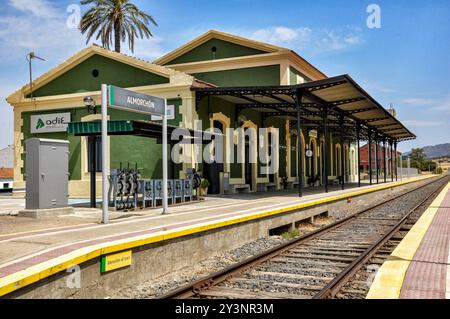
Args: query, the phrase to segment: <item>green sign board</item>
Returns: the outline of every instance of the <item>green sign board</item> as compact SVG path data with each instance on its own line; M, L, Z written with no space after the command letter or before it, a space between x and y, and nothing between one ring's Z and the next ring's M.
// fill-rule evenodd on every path
M165 99L148 95L143 94L117 87L113 86L109 86L108 95L108 105L114 108L119 108L124 109L135 112L147 114L160 115L164 115L165 111Z

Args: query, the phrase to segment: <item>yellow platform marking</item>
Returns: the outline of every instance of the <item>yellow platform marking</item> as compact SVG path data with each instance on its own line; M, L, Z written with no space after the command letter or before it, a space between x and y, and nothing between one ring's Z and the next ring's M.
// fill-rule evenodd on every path
M382 265L378 271L366 298L369 299L399 299L402 286L407 270L425 235L446 195L450 189L450 183L448 183L423 214L396 248Z
M390 184L344 194L334 196L281 208L258 213L252 213L245 216L211 222L197 224L189 226L177 228L173 230L160 232L149 235L144 235L88 246L30 267L16 273L0 278L0 297L31 284L74 266L98 257L102 255L113 253L138 247L154 243L207 231L254 220L276 215L292 211L361 195L370 193L419 181L432 177L431 176L418 180L412 180Z

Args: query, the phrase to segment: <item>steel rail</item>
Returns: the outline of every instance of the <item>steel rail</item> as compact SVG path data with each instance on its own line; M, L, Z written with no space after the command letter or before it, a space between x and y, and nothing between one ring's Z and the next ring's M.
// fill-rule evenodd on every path
M386 233L376 242L369 247L356 259L349 265L312 298L315 299L320 299L333 298L340 290L361 268L369 259L373 257L380 248L405 224L408 218L432 197L438 194L445 186L445 182L443 185L430 194L406 214Z
M180 287L161 296L157 299L185 299L193 297L201 291L218 284L234 276L277 256L290 249L300 244L305 241L313 239L318 236L340 227L350 222L360 215L391 202L439 181L448 177L446 175L428 183L421 185L396 196L384 202L379 203L355 213L333 223L294 239L237 263L227 267L219 271L193 282Z

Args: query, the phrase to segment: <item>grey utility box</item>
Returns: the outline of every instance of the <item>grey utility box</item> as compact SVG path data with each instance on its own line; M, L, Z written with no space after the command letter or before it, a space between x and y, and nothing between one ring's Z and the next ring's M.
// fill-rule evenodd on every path
M69 141L34 138L31 138L26 141L26 157L25 161L26 169L26 209L43 209L68 207L68 179Z

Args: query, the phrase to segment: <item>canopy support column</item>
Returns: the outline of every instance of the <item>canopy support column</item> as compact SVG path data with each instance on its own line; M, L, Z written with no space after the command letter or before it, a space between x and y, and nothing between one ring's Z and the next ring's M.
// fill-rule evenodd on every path
M384 139L383 142L383 160L384 178L384 183L388 182L387 181L387 160L386 143L386 139Z
M297 90L296 97L297 121L297 129L298 133L297 137L298 141L298 148L297 152L298 160L297 159L298 167L298 191L299 197L302 197L303 177L303 157L301 139L301 107L302 93L298 91Z
M394 168L396 181L398 181L398 176L397 172L398 174L397 167L398 167L397 160L397 141L395 141L394 144L395 161L394 165L396 166Z
M376 147L375 152L376 162L375 160L376 168L376 183L379 184L379 138L378 133L376 133L375 140L375 147Z
M372 133L370 129L368 132L368 136L369 142L368 140L369 148L368 157L369 167L369 182L371 186L372 184Z
M358 159L357 160L357 165L358 183L358 187L361 187L361 182L360 165L360 123L359 125L358 123L356 132L357 142L357 149L356 154Z
M344 136L344 116L342 113L340 116L340 134L341 154L341 180L341 189L344 190L345 188L345 174L346 176L345 169L345 155Z
M391 178L391 182L395 181L394 180L394 159L393 146L393 142L394 141L390 140L390 162Z
M323 151L324 149L323 160L324 164L323 168L324 174L324 189L327 194L328 192L328 150L329 152L328 143L329 145L328 127L327 122L328 110L326 106L324 106L323 109L323 124L324 140L324 144Z

